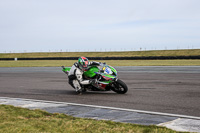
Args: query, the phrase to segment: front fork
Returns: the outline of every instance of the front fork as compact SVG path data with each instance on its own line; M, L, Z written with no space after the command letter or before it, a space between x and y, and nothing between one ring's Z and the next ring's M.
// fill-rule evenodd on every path
M118 78L116 78L112 81L117 82Z
M114 78L110 84L109 85L109 86L114 87L116 86L116 81L117 83L118 78Z

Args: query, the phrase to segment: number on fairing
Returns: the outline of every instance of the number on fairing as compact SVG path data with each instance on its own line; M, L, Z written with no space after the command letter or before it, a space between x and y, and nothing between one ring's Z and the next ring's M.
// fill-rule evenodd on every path
M105 72L103 73L112 74L112 70L108 67L106 67L104 71Z

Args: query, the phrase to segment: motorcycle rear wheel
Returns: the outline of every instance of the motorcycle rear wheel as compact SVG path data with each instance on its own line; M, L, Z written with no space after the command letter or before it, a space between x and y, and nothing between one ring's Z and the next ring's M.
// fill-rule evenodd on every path
M117 93L120 94L124 94L128 91L128 87L127 86L124 82L119 79L114 83L114 88L112 90Z

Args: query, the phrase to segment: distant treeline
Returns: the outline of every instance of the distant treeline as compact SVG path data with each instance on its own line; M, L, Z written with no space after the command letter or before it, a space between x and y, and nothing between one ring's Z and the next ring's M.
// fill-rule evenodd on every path
M90 60L167 60L182 59L200 59L200 55L198 56L157 56L141 57L86 57ZM0 60L76 60L80 57L43 57L41 58L0 58Z

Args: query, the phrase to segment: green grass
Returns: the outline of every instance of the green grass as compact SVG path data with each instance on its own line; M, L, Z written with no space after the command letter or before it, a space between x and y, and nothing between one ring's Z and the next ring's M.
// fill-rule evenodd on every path
M113 66L200 66L200 60L98 60L101 62L105 62L110 65ZM45 61L38 60L34 60L32 61L0 61L0 67L45 67L62 66L71 66L75 63L73 62L77 62L77 60L43 60Z
M192 49L190 50L163 50L145 51L136 51L118 52L50 52L32 53L0 53L0 58L16 58L14 57L21 58L25 58L42 57L77 57L81 56L92 57L118 57L116 56L124 57L128 57L145 56L193 56L200 55L200 49Z
M49 113L41 110L31 110L12 106L8 105L0 105L0 132L5 133L13 132L11 133L20 132L46 132L53 133L57 132L68 133L123 133L121 132L128 133L175 133L177 132L163 127L151 126L146 126L131 124L115 122L110 121L100 120L87 119L77 118L63 114L54 113L54 114Z

